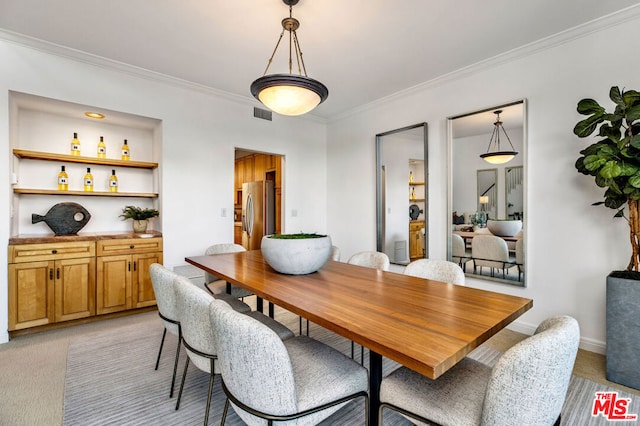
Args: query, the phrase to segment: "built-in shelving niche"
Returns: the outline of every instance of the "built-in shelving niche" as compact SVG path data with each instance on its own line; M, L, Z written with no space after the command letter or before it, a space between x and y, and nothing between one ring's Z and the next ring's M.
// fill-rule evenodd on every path
M131 221L121 221L119 216L124 205L133 205L161 209L161 120L102 108L11 91L9 96L10 102L10 178L13 195L11 202L11 235L44 235L53 233L44 223L31 224L31 213L44 215L53 205L63 202L73 202L83 205L91 214L91 219L81 232L97 232L130 231ZM57 191L57 175L64 164L69 177L69 192ZM83 192L83 178L88 166L94 178L94 193ZM74 132L78 134L81 145L81 157L70 156L70 144ZM113 193L108 191L108 178L115 169L119 182L119 192ZM97 158L97 146L100 136L104 137L107 148L106 159ZM130 161L121 161L121 148L126 138L132 152ZM150 223L154 230L162 231L162 210L160 216ZM84 116L87 111L98 112L105 115L104 119L97 120Z

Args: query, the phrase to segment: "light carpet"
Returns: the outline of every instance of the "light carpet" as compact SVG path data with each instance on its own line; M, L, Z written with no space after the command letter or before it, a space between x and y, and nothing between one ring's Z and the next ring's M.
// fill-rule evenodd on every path
M190 364L180 409L175 411L176 397L169 399L169 389L177 338L168 334L159 369L154 371L155 361L163 327L157 316L142 315L140 322L80 337L72 341L69 347L65 385L63 425L198 425L203 423L208 383L208 375ZM585 379L573 376L563 411L563 425L603 425L611 424L602 417L593 418L590 413L596 391L613 391L614 389ZM325 421L322 425L364 425L364 402L358 401L348 404ZM336 348L346 354L350 354L350 341L313 324L309 335ZM220 379L216 377L209 419L209 424L219 424L225 398L220 386ZM488 365L493 365L501 355L500 351L486 347L479 347L470 356ZM276 318L294 331L298 330L298 317L276 307ZM395 413L385 411L385 425L410 425L408 421ZM619 391L619 397L633 398L629 413L640 413L640 398ZM226 424L233 426L244 424L230 408ZM398 364L385 359L384 375L396 368ZM179 371L180 375L186 355L182 350ZM615 422L620 425L640 425L640 422ZM365 365L369 364L365 350Z

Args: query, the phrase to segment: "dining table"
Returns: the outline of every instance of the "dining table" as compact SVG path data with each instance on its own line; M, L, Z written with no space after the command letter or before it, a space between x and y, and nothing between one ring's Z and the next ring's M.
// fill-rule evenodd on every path
M382 360L386 357L432 379L436 380L473 350L532 307L533 301L527 298L431 280L329 260L316 272L304 275L289 275L278 273L267 264L259 250L203 256L186 257L184 261L253 293L257 296L353 341L369 349L369 390L370 394L369 417L371 425L378 425L379 393L382 376Z

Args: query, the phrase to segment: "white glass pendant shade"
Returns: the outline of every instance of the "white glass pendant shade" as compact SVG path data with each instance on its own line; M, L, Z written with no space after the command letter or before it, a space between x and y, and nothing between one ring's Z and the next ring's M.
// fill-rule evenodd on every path
M295 116L304 114L314 109L320 103L321 99L315 92L304 88L293 86L282 85L267 87L258 93L258 98L266 107L275 112L284 115Z
M251 86L251 93L267 107L278 114L293 116L305 114L313 109L327 98L328 94L328 89L321 83L308 77L286 74L275 74L262 77L253 82Z

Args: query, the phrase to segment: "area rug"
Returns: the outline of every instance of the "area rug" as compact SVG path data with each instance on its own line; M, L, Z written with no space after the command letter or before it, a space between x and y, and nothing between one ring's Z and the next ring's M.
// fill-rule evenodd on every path
M159 368L156 372L154 366L163 326L155 313L137 315L136 323L78 337L71 342L69 347L65 385L63 425L201 425L203 422L209 376L191 365L188 372L180 409L175 411L176 397L169 399L169 390L177 338L171 335L167 336ZM611 424L603 417L592 418L591 413L595 393L615 389L573 376L563 411L563 425L600 425ZM358 401L348 404L321 424L325 425L364 425L364 402ZM351 348L349 341L312 323L310 336L332 346L346 354L350 354ZM208 424L219 424L225 399L217 376L215 383ZM479 347L470 356L488 365L493 365L502 353L488 347ZM298 330L298 317L277 308L275 317L294 331ZM385 425L401 426L412 424L393 412L385 412ZM628 413L640 413L640 398L618 391L618 398L632 398ZM231 426L244 424L231 409L225 423ZM398 367L397 363L384 359L384 375ZM180 374L186 357L183 350L179 367ZM639 426L640 422L615 422L620 425L629 424ZM365 350L365 366L368 357Z

